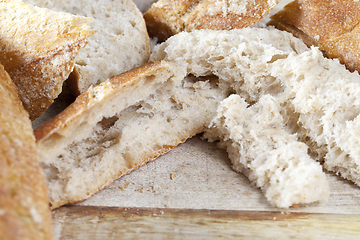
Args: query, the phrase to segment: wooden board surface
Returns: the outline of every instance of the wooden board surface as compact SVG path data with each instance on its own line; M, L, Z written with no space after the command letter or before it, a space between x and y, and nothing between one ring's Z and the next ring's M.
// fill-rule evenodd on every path
M201 140L200 136L196 136L177 147L168 153L127 175L115 181L114 183L85 201L77 204L62 207L53 211L54 227L56 239L210 239L231 239L241 237L252 239L351 239L360 235L360 188L351 183L331 173L327 173L327 177L330 183L331 193L328 201L284 209L279 209L269 205L261 191L250 184L246 177L232 170L230 162L225 152L217 148L215 144Z
M71 206L54 211L55 229L57 235L61 235L61 239L236 239L240 238L255 239L357 239L360 235L360 215L326 214L312 214L306 213L247 211L205 210L177 209L130 208Z
M105 189L83 202L76 204L62 207L53 211L53 218L55 239L224 239L358 239L360 235L360 188L332 173L327 173L327 177L330 183L330 196L327 201L285 209L279 209L269 205L261 191L251 185L246 177L232 170L230 161L224 151L218 149L215 144L203 141L197 136L182 144L163 156L150 163L119 179ZM278 10L289 1L281 1Z

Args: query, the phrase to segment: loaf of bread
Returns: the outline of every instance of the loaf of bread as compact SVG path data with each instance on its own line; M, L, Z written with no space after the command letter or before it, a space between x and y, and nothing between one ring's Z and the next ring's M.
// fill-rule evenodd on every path
M110 0L99 0L95 1L89 0L66 0L62 1L54 0L23 0L26 2L41 7L45 7L55 11L67 12L78 15L93 18L92 26L97 33L88 38L88 43L76 58L75 68L68 81L71 88L76 95L85 92L89 86L98 84L113 76L142 65L147 62L150 54L150 42L145 23L142 14L136 6L131 0L120 0L116 1Z
M279 0L234 0L230 1L224 0L207 0L203 1L197 0L160 0L150 6L152 7L146 12L144 16L150 36L155 37L160 41L164 41L169 37L183 31L191 31L197 29L227 30L232 29L249 27L264 17L268 15L273 8L281 1Z
M0 208L0 239L4 240L23 239L43 240L48 239L52 239L52 224L45 178L40 168L37 157L35 139L28 114L25 110L18 96L16 87L4 69L0 64L0 103L1 107L0 116Z
M91 87L88 91L78 97L75 102L53 119L40 126L35 132L40 163L46 175L49 191L51 205L53 209L67 203L77 202L86 199L118 178L173 148L190 137L202 132L205 127L215 115L217 104L230 94L226 89L221 89L217 84L217 78L208 77L198 79L187 75L186 70L182 65L171 65L165 62L152 62L110 79L95 87Z
M17 86L19 95L24 105L25 109L29 112L31 119L37 118L45 109L51 105L53 101L60 93L63 83L72 71L74 66L75 58L81 48L85 46L87 38L95 32L90 30L88 25L91 19L63 13L57 13L25 4L19 0L7 0L5 1L0 1L0 12L1 16L0 21L0 61L10 76Z
M218 145L222 147L226 148L233 165L233 169L246 175L252 183L261 188L269 202L277 207L283 208L287 208L295 204L311 203L327 199L329 195L329 185L325 175L320 164L312 159L307 153L308 148L305 144L298 141L296 135L289 133L285 127L284 120L280 112L282 107L277 99L267 94L261 96L259 100L254 105L250 106L238 95L233 94L222 102L217 111L217 115L205 131L204 137L211 141L220 141Z
M345 64L350 71L360 70L360 55L359 38L360 28L359 24L360 20L360 2L351 0L327 0L321 1L297 0L285 6L283 10L272 16L272 20L268 23L284 30L291 32L296 36L301 38L309 45L318 46L325 53L327 57L339 59L341 63Z

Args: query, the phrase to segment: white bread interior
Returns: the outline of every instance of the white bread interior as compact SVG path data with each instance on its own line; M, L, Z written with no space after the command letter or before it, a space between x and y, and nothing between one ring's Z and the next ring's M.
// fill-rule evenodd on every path
M296 135L289 133L285 127L284 120L281 114L281 107L277 99L270 95L266 94L261 96L259 100L254 105L250 106L238 95L234 94L222 101L217 111L217 115L210 124L208 129L205 130L204 137L210 141L220 141L218 145L226 149L233 164L233 169L246 175L250 181L263 191L270 204L282 208L287 208L295 204L310 203L328 199L329 194L329 185L325 175L320 164L312 159L308 154L308 145L298 141Z
M190 33L180 33L155 48L151 59L163 60L187 63L187 71L197 76L213 74L219 77L220 82L225 81L229 83L236 93L243 97L248 104L255 104L263 94L269 94L275 97L282 107L281 111L286 125L290 132L296 131L300 140L305 141L309 146L311 151L325 158L316 160L323 161L325 169L332 171L360 185L360 156L357 138L360 107L359 103L360 79L358 72L351 73L337 60L326 59L317 48L308 49L302 42L284 32L278 33L275 29L256 29L235 30L228 32L197 31ZM244 39L239 31L248 31L251 41ZM264 34L254 34L258 31Z

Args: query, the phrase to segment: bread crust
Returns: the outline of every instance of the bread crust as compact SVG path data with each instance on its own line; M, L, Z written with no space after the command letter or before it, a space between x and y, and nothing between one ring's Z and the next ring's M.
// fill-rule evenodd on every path
M0 27L0 32L1 36L0 43L0 61L18 88L18 94L23 103L25 108L29 113L32 120L37 118L46 109L52 104L54 99L60 94L63 83L67 78L73 69L75 59L80 49L86 45L87 38L96 32L90 30L88 25L92 19L60 13L55 13L48 10L30 6L17 0L0 2L0 11L2 15Z
M270 12L279 1L277 0L258 0L254 1L244 0L235 0L231 1L219 0L207 0L203 1L199 0L159 0L158 2L154 3L144 16L150 36L155 37L162 41L173 35L182 31L191 31L197 29L228 30L232 29L249 27L270 13Z
M74 103L73 103L63 111L52 119L46 122L33 131L37 142L39 144L40 144L57 131L71 124L79 118L85 112L90 110L97 103L102 100L96 97L99 92L96 88L90 87L86 92L82 94L77 97ZM127 87L127 86L136 84L140 77L154 72L163 67L160 62L149 62L149 63L117 76L110 78L107 82L103 84L101 89L102 93L109 97L114 94L119 90Z
M333 58L338 58L351 71L360 70L360 64L359 37L360 28L359 24L360 18L360 2L349 0L344 1L340 0L311 1L307 0L297 0L285 6L283 10L272 16L271 24L279 27L287 25L289 27L281 29L291 32L297 37L301 31L309 37L301 37L302 39L311 38L310 42L305 40L307 44L316 45L325 52L328 57Z
M52 239L52 224L46 185L44 176L40 168L37 157L35 141L28 113L24 109L18 96L16 87L4 69L0 64L0 103L1 107L0 116L0 208L0 238L4 240L9 239Z

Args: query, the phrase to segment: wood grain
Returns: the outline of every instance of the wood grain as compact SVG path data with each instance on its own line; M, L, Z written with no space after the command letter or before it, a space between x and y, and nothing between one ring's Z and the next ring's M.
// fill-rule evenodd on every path
M71 239L190 239L229 239L240 238L260 239L264 238L269 239L353 239L360 235L360 215L326 214L316 214L279 211L247 211L184 209L138 208L97 207L87 206L66 206L54 211L54 228L60 240Z

